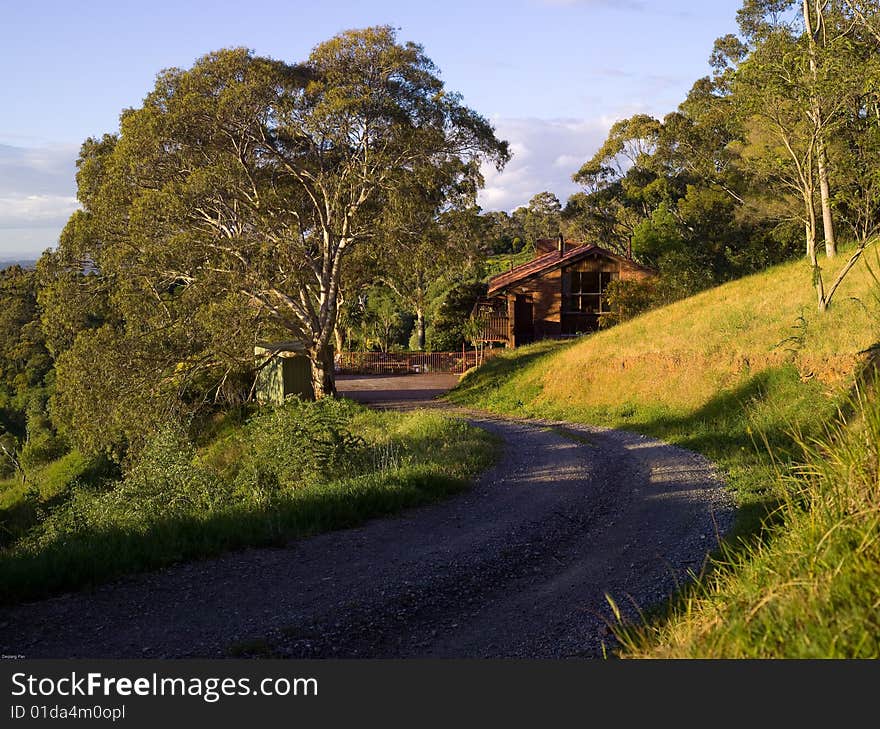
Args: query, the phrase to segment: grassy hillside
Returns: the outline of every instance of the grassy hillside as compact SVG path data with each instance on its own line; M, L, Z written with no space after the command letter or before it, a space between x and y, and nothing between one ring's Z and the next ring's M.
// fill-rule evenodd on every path
M489 257L485 263L485 270L487 278L508 271L514 267L532 260L535 256L535 250L530 246L524 250L517 253L497 254Z
M721 390L733 389L757 374L794 358L802 376L811 376L832 387L848 380L860 358L857 353L877 342L876 303L871 295L872 278L863 262L854 269L837 294L831 310L823 316L815 312L808 268L801 262L794 262L712 289L691 298L652 312L562 349L552 360L530 368L517 368L516 382L505 383L508 391L518 390L523 384L540 385L545 400L615 409L623 399L686 410L708 403ZM486 388L489 371L470 378L459 392L482 398L498 395ZM530 361L535 353L555 348L544 343L516 352L517 359Z
M853 385L869 364L871 349L880 339L876 284L867 266L861 262L839 290L833 308L823 316L815 311L807 266L796 261L717 288L570 344L540 343L502 356L467 376L450 397L454 402L522 416L552 417L636 430L703 453L721 465L740 505L740 518L716 569L671 610L627 638L629 653L637 655L878 655L876 619L880 567L866 576L862 557L877 549L878 500L870 501L868 488L857 487L860 497L840 496L852 487L852 473L876 485L876 456L865 433L853 435L854 424L839 430L832 439L827 433L841 414L865 428L873 416L864 417L865 405L851 405ZM841 569L837 560L824 572L815 556L819 544L853 558ZM867 545L857 560L847 547L835 543L856 522L862 525L855 533ZM779 595L792 593L791 584L812 594L811 600L793 599L791 605L811 605L780 615ZM828 628L844 612L849 616L846 636ZM842 589L849 606L842 612L831 595ZM826 472L829 463L838 463L843 475ZM859 512L874 514L864 524ZM834 525L847 518L847 529Z

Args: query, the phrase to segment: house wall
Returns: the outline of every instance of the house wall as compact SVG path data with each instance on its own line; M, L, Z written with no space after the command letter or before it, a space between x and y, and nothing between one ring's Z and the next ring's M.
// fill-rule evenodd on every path
M541 277L525 282L517 288L518 292L531 296L533 305L534 327L534 339L539 339L559 336L561 332L562 288L562 270L557 269Z
M588 271L617 272L621 280L643 280L652 276L652 274L637 266L628 262L611 259L600 256L591 256L566 267L565 270L580 271L590 272Z
M562 304L561 331L562 335L573 335L596 330L599 326L600 315L598 311L594 313L567 310L568 300L566 296L569 292L565 284L565 275L574 272L604 273L612 275L613 279L626 280L633 280L645 278L650 275L640 268L618 260L598 255L586 258L564 267L562 271Z
M508 308L509 326L508 341L512 342L512 346L518 346L539 339L557 337L561 335L561 321L562 287L561 270L557 269L541 277L526 281L509 289L506 294ZM529 297L532 303L533 321L533 332L531 336L517 336L518 332L516 324L516 299L517 295Z
M533 340L558 337L566 334L594 330L598 325L598 316L586 314L575 315L563 313L563 271L599 271L616 273L621 280L637 280L649 278L652 274L632 264L598 255L589 257L563 268L556 269L536 278L525 281L512 287L505 292L508 307L509 325L508 341L515 347L528 342L522 337L516 337L515 308L516 295L525 295L531 297L533 307L534 327Z

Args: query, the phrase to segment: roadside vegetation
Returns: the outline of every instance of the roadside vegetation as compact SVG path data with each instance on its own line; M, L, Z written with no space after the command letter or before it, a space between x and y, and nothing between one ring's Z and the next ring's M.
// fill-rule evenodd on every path
M780 505L766 538L745 550L726 549L708 574L677 600L668 618L637 626L625 626L617 631L627 657L762 658L880 658L880 453L880 403L875 389L860 390L851 402L852 412L815 438L797 437L802 459L779 469L772 487Z
M124 475L114 478L74 451L35 474L30 487L4 481L0 516L4 521L7 542L0 552L0 601L15 602L97 584L121 575L247 546L282 544L292 538L350 526L461 491L493 460L494 442L486 432L435 412L374 412L347 400L306 403L293 400L282 406L264 409L244 420L241 415L222 418L197 443L181 427L169 424L158 429Z
M469 374L448 397L456 403L523 417L546 417L635 430L702 453L720 465L738 501L739 519L709 571L672 606L640 629L622 630L624 655L701 656L767 656L880 655L877 633L880 522L877 462L878 408L871 379L880 333L877 286L869 267L862 261L843 284L835 307L820 315L810 304L809 273L801 263L786 264L705 292L572 343L540 343L497 357Z

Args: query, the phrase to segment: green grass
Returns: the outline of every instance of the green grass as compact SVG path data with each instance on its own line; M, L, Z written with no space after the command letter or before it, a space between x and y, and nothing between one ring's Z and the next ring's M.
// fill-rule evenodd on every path
M54 461L30 470L25 481L17 477L0 481L0 545L8 544L20 537L36 524L41 510L50 509L60 501L65 499L70 488L78 481L89 481L95 483L108 475L112 470L103 458L86 457L76 449Z
M803 445L822 440L830 424L859 410L849 402L856 381L869 369L870 350L880 339L873 277L862 263L843 284L833 307L824 317L813 311L808 267L797 261L725 285L574 342L544 342L507 353L466 376L448 398L456 403L523 417L546 417L638 431L701 453L719 464L738 501L738 519L723 554L693 592L684 593L626 645L631 655L808 655L877 652L877 641L856 645L825 632L826 615L818 606L839 604L840 598L831 594L841 583L818 584L801 559L822 539L815 511L822 498L793 500L790 493L801 486L780 487L780 477L808 462ZM788 582L812 586L812 601L800 616L802 633L789 642L785 636L796 628L781 618L774 632L772 618L760 624L747 616L763 598L779 605L773 596ZM880 569L875 565L863 591L855 580L846 582L852 622L866 629L876 623L872 589ZM725 628L739 621L765 636L728 633ZM873 546L877 527L870 522L857 533ZM819 492L832 477L812 486ZM869 464L873 455L860 455Z
M880 658L880 472L878 468L880 441L880 404L875 393L857 402L849 422L839 421L818 438L799 440L803 456L801 465L780 472L777 480L781 504L768 538L740 551L725 550L713 570L678 598L668 614L643 625L621 627L618 632L626 654L633 657L814 658Z
M498 443L484 431L467 425L464 421L431 412L396 413L372 412L350 403L342 404L348 428L363 439L362 460L349 473L326 480L315 478L299 484L277 484L270 492L244 493L246 481L234 481L229 462L220 457L223 442L235 448L240 456L245 452L243 429L224 429L218 441L204 446L192 456L159 450L158 474L168 474L168 483L153 483L148 464L146 488L135 474L106 491L75 490L64 507L0 553L0 602L11 603L101 583L118 576L181 561L204 557L239 547L282 544L291 539L355 525L366 520L443 498L467 488L475 474L487 467L494 457Z
M502 273L506 272L515 267L531 260L535 257L535 251L530 247L525 250L515 253L498 254L491 256L486 260L485 269L487 278Z
M48 501L60 495L72 481L81 476L92 466L92 462L77 451L72 451L63 457L30 472L26 481L16 477L0 481L0 509L6 509L14 506L20 502L28 490L34 489L42 500Z

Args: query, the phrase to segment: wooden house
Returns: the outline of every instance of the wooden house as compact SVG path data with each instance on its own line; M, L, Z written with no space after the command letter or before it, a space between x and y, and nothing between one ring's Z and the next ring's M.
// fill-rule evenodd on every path
M656 275L652 270L594 244L579 244L563 240L561 236L558 241L551 239L538 240L535 258L489 279L487 297L479 300L473 309L473 318L482 323L481 341L514 347L541 339L573 336L598 329L600 315L609 311L605 291L609 283L615 280L642 279Z

